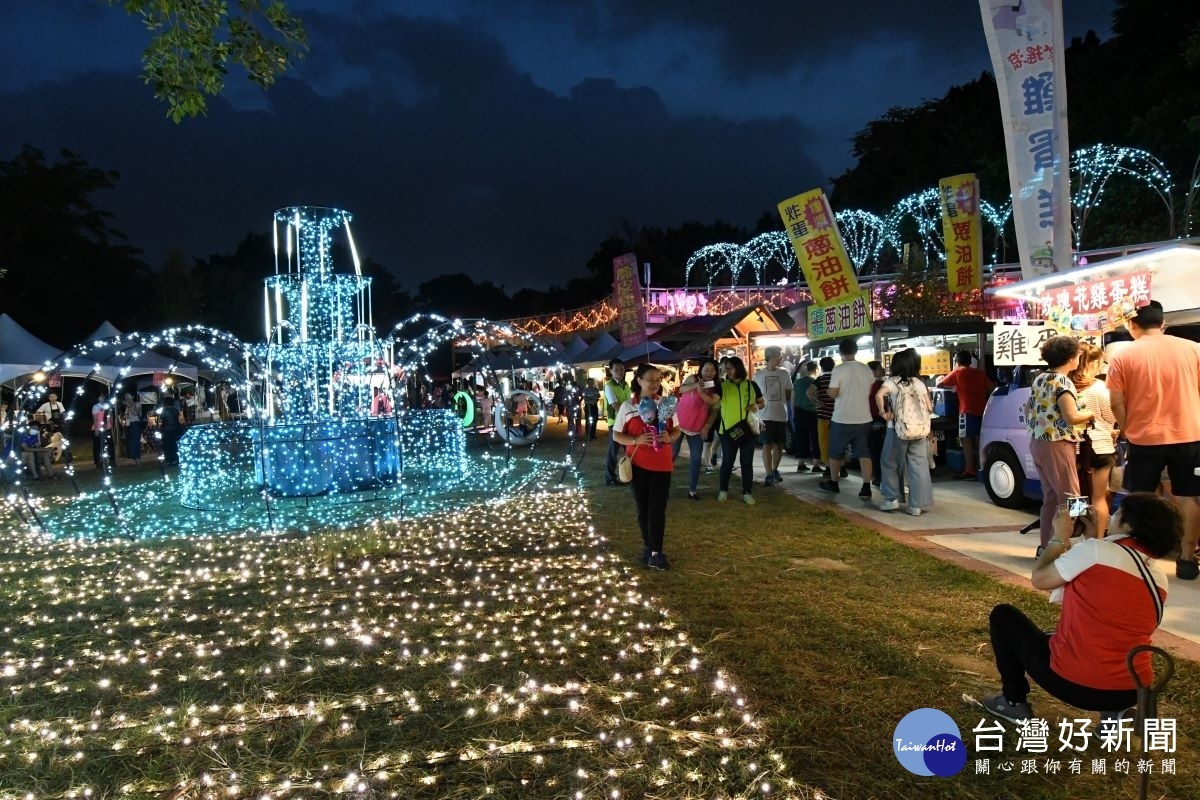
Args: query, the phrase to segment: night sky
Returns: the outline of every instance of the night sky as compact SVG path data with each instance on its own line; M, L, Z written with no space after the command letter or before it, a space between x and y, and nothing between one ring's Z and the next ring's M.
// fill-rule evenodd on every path
M44 149L52 161L63 146L122 176L118 189L93 198L157 267L172 246L198 257L231 251L248 231L268 231L273 209L298 204L341 206L354 212L358 251L388 266L410 290L432 275L462 272L516 289L561 283L580 274L599 242L623 228L720 219L747 226L785 197L819 185L853 165L849 138L890 107L917 104L990 69L977 3L967 0L873 0L815 5L766 0L747 5L720 0L416 0L408 2L291 1L309 31L310 54L265 95L236 72L205 118L173 124L137 74L147 37L138 20L98 0L11 1L0 4L0 159L10 159L25 142ZM1108 38L1112 0L1064 0L1067 40L1091 29Z

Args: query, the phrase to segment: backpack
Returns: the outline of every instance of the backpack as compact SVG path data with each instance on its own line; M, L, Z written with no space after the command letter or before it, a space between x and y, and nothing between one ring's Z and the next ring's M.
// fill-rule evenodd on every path
M923 393L914 380L894 382L895 391L892 395L891 400L894 427L896 436L903 440L915 440L927 437L931 430L930 414L924 401Z

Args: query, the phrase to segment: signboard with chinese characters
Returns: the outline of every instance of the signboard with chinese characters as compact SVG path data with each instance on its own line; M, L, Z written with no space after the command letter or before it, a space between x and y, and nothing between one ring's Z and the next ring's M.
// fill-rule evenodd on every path
M1005 135L1015 231L1024 279L1067 271L1073 265L1067 113L1065 55L1062 21L1062 0L978 0L998 90Z
M614 296L618 314L619 336L622 347L627 348L641 345L646 341L645 312L638 273L636 257L632 252L613 259L614 277Z
M953 360L951 354L948 350L938 350L931 353L921 353L921 361L920 374L925 376L938 375L946 375L954 369Z
M822 189L813 189L777 204L780 214L815 303L822 305L853 299L859 292L856 276L836 223L835 217Z
M807 310L808 336L811 341L831 337L852 336L869 333L871 328L870 290L857 292L854 296L831 303L810 306Z
M954 369L952 354L947 350L936 350L931 352L920 352L921 362L919 374L924 376L945 375ZM892 360L901 350L885 352L882 357L882 363L885 370L889 370Z
M1041 306L1040 313L1043 318L1049 319L1053 310L1057 309L1060 314L1071 316L1106 313L1112 304L1127 301L1138 307L1146 304L1150 301L1151 275L1148 271L1139 271L1112 278L1101 278L1081 282L1074 285L1045 291L1040 298ZM1102 322L1097 326L1102 329L1113 327Z
M939 184L949 291L957 293L981 289L983 280L982 225L979 201L980 197L979 182L974 174L962 174L940 179Z
M1035 321L1016 323L998 322L994 325L993 336L993 354L995 366L1045 366L1040 354L1040 347L1050 338L1064 334L1047 322ZM1103 347L1103 333L1097 330L1070 334L1083 341L1099 347Z

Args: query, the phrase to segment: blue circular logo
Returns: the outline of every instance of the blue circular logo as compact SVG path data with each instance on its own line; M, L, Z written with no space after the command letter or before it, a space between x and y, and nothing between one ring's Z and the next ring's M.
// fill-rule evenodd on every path
M893 751L900 764L911 773L922 776L948 777L959 773L966 764L967 754L959 729L952 718L940 710L929 708L921 708L907 714L897 726L893 735Z

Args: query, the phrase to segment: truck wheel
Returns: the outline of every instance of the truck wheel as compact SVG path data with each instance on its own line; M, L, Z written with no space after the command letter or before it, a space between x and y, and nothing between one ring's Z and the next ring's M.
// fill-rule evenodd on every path
M993 503L1003 508L1018 509L1024 506L1026 502L1023 492L1025 473L1015 454L1007 449L1002 449L987 458L985 465L985 487Z

